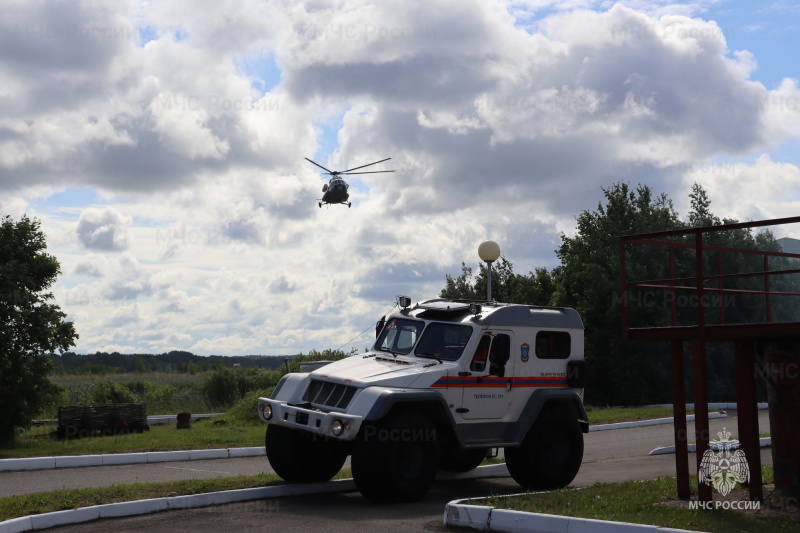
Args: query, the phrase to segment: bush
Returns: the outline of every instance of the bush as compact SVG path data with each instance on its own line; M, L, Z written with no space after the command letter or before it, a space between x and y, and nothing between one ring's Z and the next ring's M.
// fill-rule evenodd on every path
M148 405L148 412L153 413L165 413L169 411L174 412L184 410L185 407L175 408L175 387L171 385L162 385L147 383L143 395L143 402Z
M291 372L299 372L301 363L317 361L334 361L348 357L348 354L340 350L325 349L321 352L312 349L307 355L300 354L291 361L290 366Z
M144 395L147 388L148 384L141 380L132 381L124 382L123 385L128 388L132 392L140 396Z
M105 380L93 380L88 386L78 390L76 395L75 402L80 405L115 404L116 403L137 403L138 399L134 393L126 387L107 379Z
M212 407L228 407L234 405L252 391L267 389L275 386L280 379L281 375L279 371L270 370L221 368L210 374L203 383L202 389Z
M215 371L206 378L203 384L203 390L211 405L217 407L229 406L238 401L242 396L239 391L238 381L236 374L233 370L227 368L223 368Z
M275 386L263 389L251 391L231 409L222 416L214 419L214 423L228 424L233 425L259 425L263 424L257 414L258 397L269 397Z

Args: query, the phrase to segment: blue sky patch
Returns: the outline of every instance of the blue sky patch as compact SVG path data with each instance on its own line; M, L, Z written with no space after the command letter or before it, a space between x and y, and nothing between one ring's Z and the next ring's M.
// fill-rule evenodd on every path
M270 91L280 83L282 72L275 61L274 54L265 55L253 58L237 58L234 62L238 74L248 77L251 81L251 87L259 93L264 94Z

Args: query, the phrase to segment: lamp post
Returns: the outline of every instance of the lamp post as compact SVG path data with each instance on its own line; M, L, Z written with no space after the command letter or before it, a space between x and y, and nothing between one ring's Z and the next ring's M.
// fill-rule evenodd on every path
M491 282L492 284L492 269L490 265L500 257L501 253L499 245L493 241L485 241L479 245L478 252L480 259L487 263L487 301L492 301Z

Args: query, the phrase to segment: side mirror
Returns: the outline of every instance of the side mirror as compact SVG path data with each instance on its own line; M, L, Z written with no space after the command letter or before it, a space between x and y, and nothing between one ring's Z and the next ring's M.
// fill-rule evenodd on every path
M385 315L377 322L376 327L376 338L379 336L384 327L386 323Z
M588 380L588 372L586 360L572 360L567 363L567 386L571 388L585 388Z

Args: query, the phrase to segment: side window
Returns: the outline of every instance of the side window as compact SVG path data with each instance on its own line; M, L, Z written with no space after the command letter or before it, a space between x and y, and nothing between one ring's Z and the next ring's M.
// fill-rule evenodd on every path
M489 373L491 375L500 377L504 377L505 371L505 366L509 359L510 355L510 336L503 334L498 334L495 337L490 350L489 357L490 368Z
M536 357L542 359L565 359L569 357L571 353L571 337L568 332L558 331L539 331L536 336L535 351Z
M470 364L470 370L476 372L483 372L485 369L491 343L491 336L485 334L481 339Z

